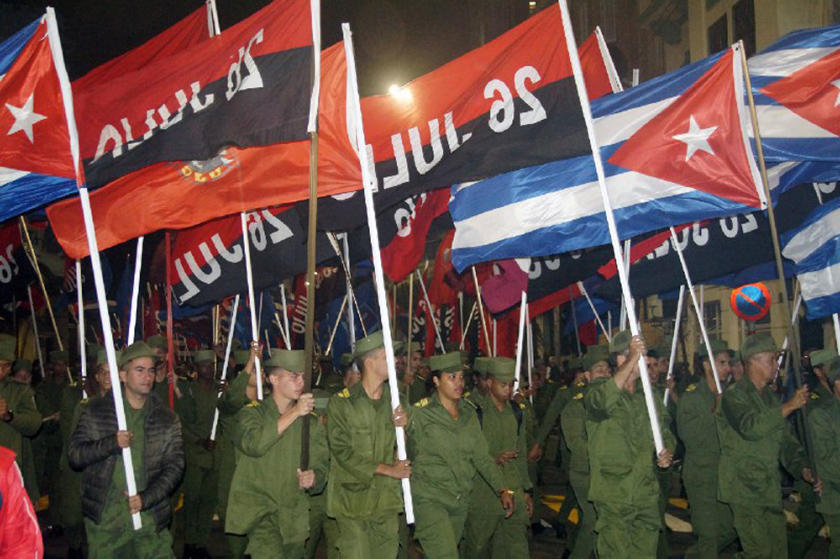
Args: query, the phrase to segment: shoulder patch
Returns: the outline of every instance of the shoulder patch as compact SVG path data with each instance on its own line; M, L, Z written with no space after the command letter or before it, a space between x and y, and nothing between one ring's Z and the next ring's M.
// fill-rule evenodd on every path
M87 405L89 401L89 398L85 398L81 400L80 401L79 403L83 405Z
M414 407L418 408L422 408L427 406L429 404L429 400L428 398L424 398L414 404Z
M561 390L568 390L569 388L569 386L568 385L564 385L559 388Z
M582 381L575 384L576 387L581 387L585 386L585 382L582 382Z
M519 405L522 410L526 410L526 406L525 404L520 402Z
M462 394L462 398L467 398L469 397L471 393L470 391L467 391Z
M259 406L260 404L261 403L257 400L254 400L252 401L245 406L248 408L255 408Z
M685 391L688 392L692 392L696 390L697 389L697 385L693 383L687 387Z
M584 396L583 392L579 392L573 396L574 401L575 400L581 400L585 397Z
M343 398L348 398L350 395L349 390L346 388L345 387L342 391L337 394L338 397Z

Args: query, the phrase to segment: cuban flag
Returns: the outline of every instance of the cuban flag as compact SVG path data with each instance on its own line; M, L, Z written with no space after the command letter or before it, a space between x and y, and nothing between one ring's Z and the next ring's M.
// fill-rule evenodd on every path
M76 192L76 177L71 153L68 129L58 76L50 46L47 19L45 15L0 44L0 222Z
M766 207L756 162L748 141L749 117L743 100L745 93L740 50L737 45L728 50L625 91L592 101L593 117L619 233L624 239L675 224L751 211ZM450 209L456 228L452 259L457 270L482 261L552 254L608 244L609 238L603 204L591 155L524 169L479 182L453 187Z
M811 212L801 225L779 236L783 246L782 255L795 263L795 271L800 283L803 298L806 303L807 318L811 320L824 318L840 311L840 197L831 199ZM818 196L820 191L815 189Z

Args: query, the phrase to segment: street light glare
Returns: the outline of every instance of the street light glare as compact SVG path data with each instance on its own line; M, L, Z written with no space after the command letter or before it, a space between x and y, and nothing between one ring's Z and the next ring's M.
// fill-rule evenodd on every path
M412 95L409 89L405 87L401 87L395 84L389 85L388 91L391 96L402 101L406 101L407 102L412 100Z

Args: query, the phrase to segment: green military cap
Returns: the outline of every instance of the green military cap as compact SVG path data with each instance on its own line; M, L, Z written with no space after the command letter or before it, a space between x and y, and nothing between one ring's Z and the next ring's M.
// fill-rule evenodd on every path
M460 350L460 343L458 342L446 342L444 345L445 350L447 353L456 352Z
M168 350L168 342L167 338L161 335L152 335L146 339L146 343L151 347L155 349Z
M12 336L4 334L0 334L0 361L5 361L12 362L15 360L16 350L16 339Z
M423 352L423 348L420 342L413 341L406 344L406 354L410 356L413 352Z
M720 353L729 351L729 347L726 341L719 340L710 340L712 352L712 355L716 355ZM709 353L705 344L705 343L700 345L698 352L699 357L704 358L709 356Z
M88 359L94 359L98 352L102 348L99 344L87 343L85 346L86 351L86 355Z
M573 357L568 358L568 369L571 370L583 368L583 359L580 357Z
M609 349L610 353L622 353L628 350L632 337L632 333L629 329L618 332L615 336L613 336L609 344Z
M264 365L266 369L273 368L278 368L295 373L302 373L305 369L305 350L290 350L270 349L270 358L264 361Z
M341 355L340 360L340 365L343 367L349 367L353 362L354 358L352 353L345 353Z
M588 371L596 364L601 361L609 361L609 349L607 345L599 345L588 348L587 354L583 358L583 368Z
M312 390L312 392L314 399L314 410L319 413L323 414L326 413L329 400L332 395L329 391L317 388Z
M250 357L250 350L244 350L241 349L233 351L234 362L235 360L236 364L243 365L247 363Z
M829 365L827 368L826 375L829 385L833 385L840 377L840 358L835 358Z
M740 351L734 350L730 348L728 351L730 358L730 360L734 360L739 361L741 360L741 355Z
M125 348L117 360L118 366L121 370L129 361L139 358L148 357L153 359L157 357L156 353L154 351L146 342L138 341Z
M810 354L810 362L813 367L823 367L826 365L831 363L834 359L838 358L838 354L836 350L829 348L830 349L825 349L814 351Z
M492 358L484 356L479 356L474 360L473 370L485 376L488 372L488 368L489 362Z
M95 366L98 367L102 365L107 365L107 353L105 349L106 348L102 348L97 351L96 355L96 359ZM122 352L118 352L117 359L118 364L119 362L119 353Z
M369 335L356 342L354 357L355 358L361 357L370 352L384 347L384 337L382 331L380 330Z
M463 370L463 364L460 352L456 351L430 357L430 370L451 373L456 371Z
M196 351L193 359L196 364L201 363L210 362L214 362L216 356L213 350L205 350Z
M773 338L768 333L759 333L748 336L741 345L741 354L744 361L748 360L754 355L765 352L777 352L778 348Z
M511 358L501 357L495 357L490 359L487 368L487 373L493 376L497 379L504 382L512 382L515 378L516 361Z
M405 355L405 343L401 341L394 341L393 346L393 351L395 356L400 356Z
M669 336L664 339L662 343L653 349L656 351L658 358L670 358L672 342L672 337Z
M24 359L19 359L14 362L13 367L13 371L24 370L32 372L33 363L31 361Z
M69 361L69 355L67 351L55 350L49 353L49 360L51 363L58 362L65 362L65 363Z

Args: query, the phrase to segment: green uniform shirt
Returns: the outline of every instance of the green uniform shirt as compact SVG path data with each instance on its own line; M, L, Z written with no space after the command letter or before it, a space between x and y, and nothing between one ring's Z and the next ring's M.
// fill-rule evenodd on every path
M807 419L810 427L817 471L823 483L823 491L819 502L816 507L817 511L828 514L837 515L840 510L840 402L835 396L830 395L830 401L825 398L821 404L810 412Z
M576 387L569 401L563 408L561 415L561 426L565 441L570 453L569 469L570 473L588 477L590 470L589 463L588 440L586 429L586 413L584 401L588 386Z
M385 384L380 400L370 399L360 382L330 398L328 406L328 437L331 455L331 463L328 487L327 508L329 516L362 519L398 511L402 509L401 485L399 480L375 474L377 468L380 463L390 464L394 462L396 435L392 420L389 386Z
M573 395L573 387L565 385L558 388L544 416L541 421L535 436L535 441L542 446L553 428L556 424L565 406Z
M647 505L658 502L660 492L655 463L656 452L641 382L637 381L634 393L619 389L614 378L594 381L585 397L586 421L591 472L589 500L630 504L640 504ZM667 427L668 417L661 399L654 399L665 447L673 452L676 444L673 435Z
M29 386L16 382L8 376L0 382L0 398L4 398L13 415L13 419L8 422L0 421L0 444L16 452L18 464L23 466L21 459L23 442L22 437L32 437L41 426L42 416L36 406L33 391Z
M458 401L458 420L454 419L443 406L436 393L429 398L420 401L412 408L408 427L409 443L408 448L412 466L411 486L414 497L429 500L452 506L460 502L465 504L473 488L476 471L496 494L505 487L498 467L490 456L474 407L465 401Z
M547 412L557 392L558 384L552 379L548 379L540 388L537 392L534 399L534 408L538 424L541 423Z
M47 378L35 387L35 401L38 409L44 418L50 417L61 410L62 395L67 384L67 381L61 384L56 383L52 378ZM44 421L41 431L38 433L38 437L45 446L60 449L62 445L61 436L59 428L59 421L54 418L48 421Z
M805 466L805 457L801 447L782 414L779 399L769 386L760 392L746 375L740 381L726 388L721 400L721 412L716 421L721 448L721 456L719 468L719 499L724 502L756 506L781 506L780 476L778 466L779 461L790 474L800 480Z
M205 469L212 468L214 463L214 451L209 451L204 447L203 442L210 437L214 417L219 398L218 399L219 390L215 382L211 390L207 390L197 383L191 386L192 399L195 403L195 421L183 423L185 455L189 464Z
M417 375L412 383L408 388L408 402L411 406L427 397L427 392L426 379Z
M277 435L277 423L281 415L271 395L264 400L251 402L237 413L237 462L230 493L226 522L226 531L236 534L248 534L264 516L271 515L279 527L284 543L305 542L309 533L309 493L299 488L297 473L300 463L302 420L295 420L281 435ZM329 468L329 454L324 428L313 413L310 422L310 469L315 472L315 485L309 491L317 493L323 490Z
M683 469L683 476L688 483L705 483L717 487L718 466L721 454L715 418L717 414L714 410L716 397L705 380L698 383L693 383L687 386L676 407L676 419L678 434L685 447L685 455Z
M176 384L181 393L181 398L178 397L177 393L173 393L174 406L173 410L178 416L183 426L192 423L196 421L196 412L195 403L192 397L190 384L181 378L177 378ZM169 405L169 383L166 377L163 382L156 382L153 389L154 392L168 408Z

